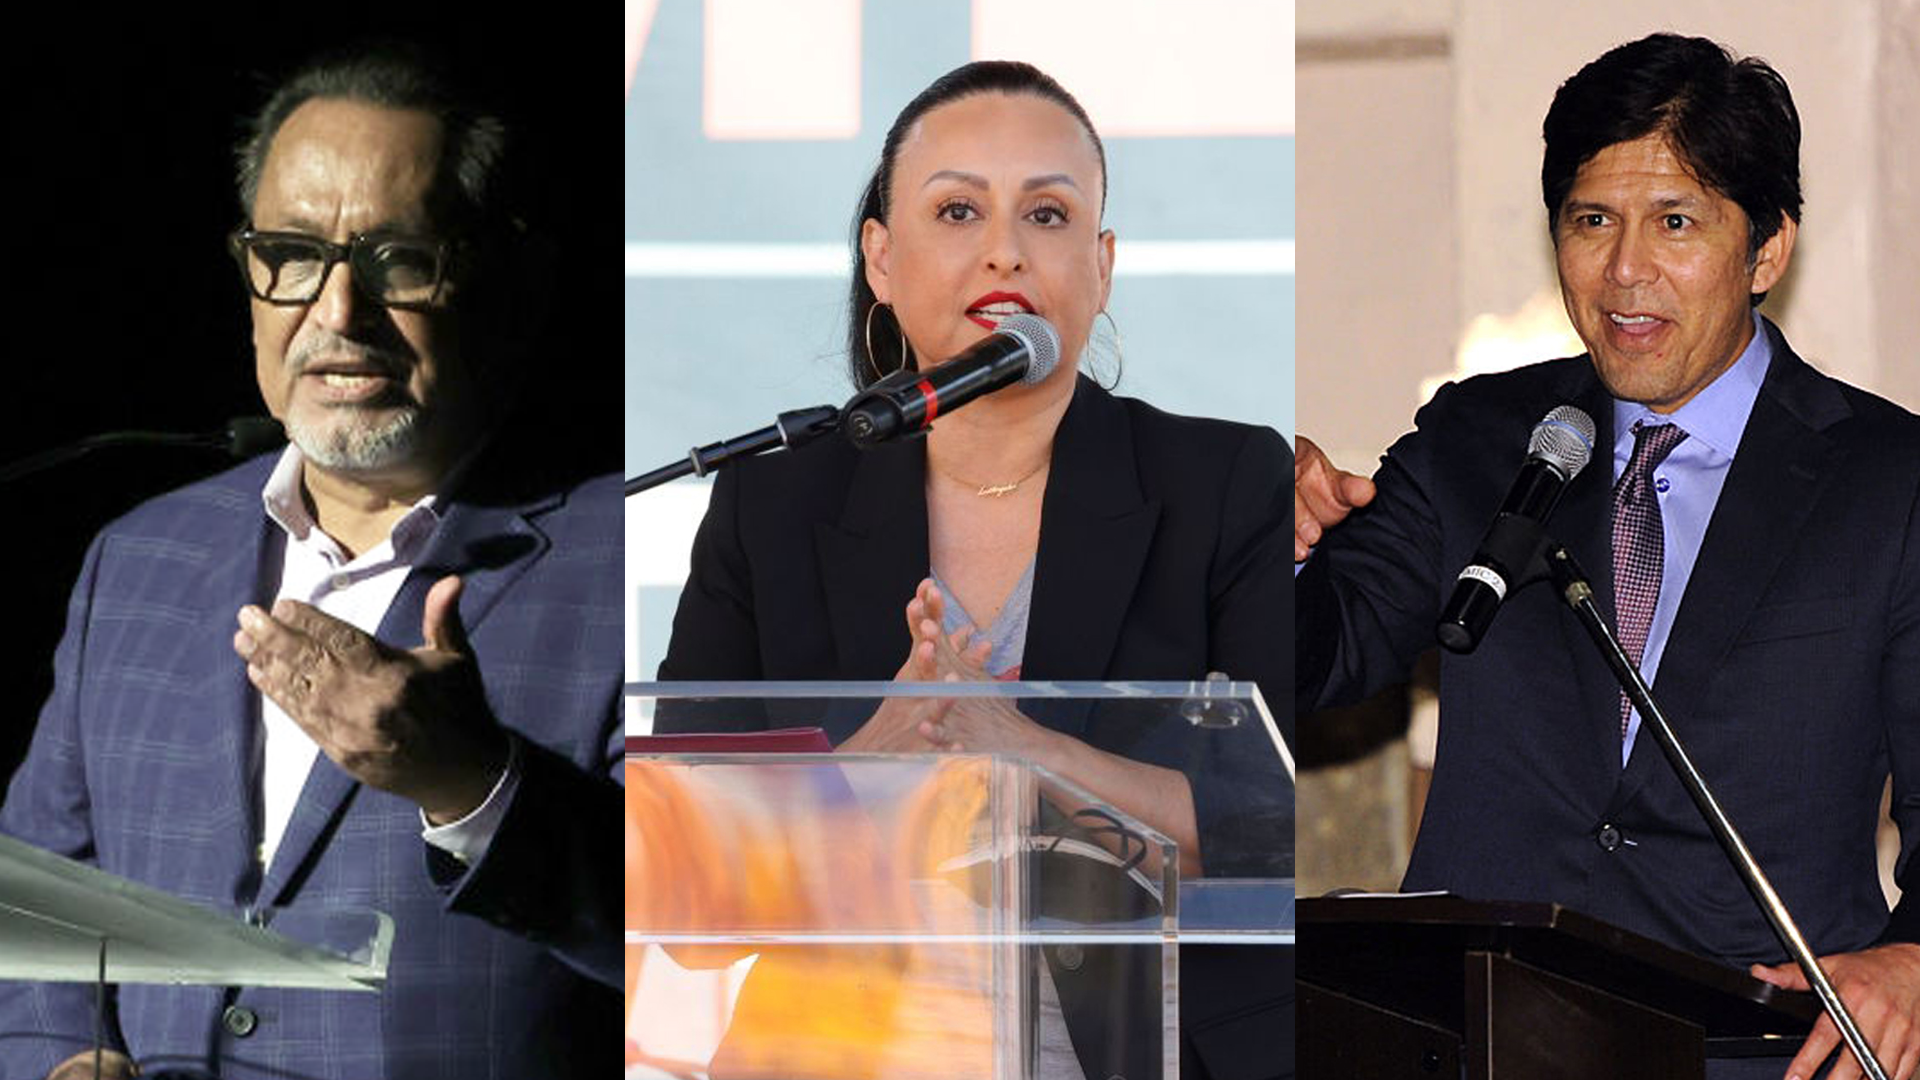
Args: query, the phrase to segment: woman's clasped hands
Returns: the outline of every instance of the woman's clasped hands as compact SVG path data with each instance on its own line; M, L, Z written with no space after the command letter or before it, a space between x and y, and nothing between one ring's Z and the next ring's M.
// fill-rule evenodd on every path
M839 746L847 752L1002 752L1031 755L1052 734L1015 709L1009 699L994 697L888 697L863 727ZM895 676L895 682L991 682L994 678L984 669L991 643L976 639L971 625L950 633L943 630L947 600L931 579L922 580L904 611L911 640L909 655Z

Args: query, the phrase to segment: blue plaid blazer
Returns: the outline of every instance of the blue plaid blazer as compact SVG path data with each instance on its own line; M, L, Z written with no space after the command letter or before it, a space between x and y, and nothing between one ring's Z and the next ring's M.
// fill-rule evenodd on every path
M317 758L271 866L258 866L259 703L230 644L239 606L272 599L284 537L263 514L260 492L273 461L270 455L145 504L103 531L89 549L56 656L56 685L0 814L0 831L213 908L361 906L387 912L396 922L388 984L377 994L233 988L119 986L108 1028L146 1072L230 1078L533 1078L584 1075L586 1060L613 1066L621 1012L619 791L613 775L619 749L621 508L614 476L528 497L517 493L483 457L466 494L455 492L423 557L390 608L377 636L398 648L419 646L422 603L431 582L456 571L466 582L460 606L495 714L521 737L522 784L486 855L469 868L424 843L414 804L358 783L324 757ZM0 1077L42 1079L54 1063L92 1045L93 991L88 985L0 983Z

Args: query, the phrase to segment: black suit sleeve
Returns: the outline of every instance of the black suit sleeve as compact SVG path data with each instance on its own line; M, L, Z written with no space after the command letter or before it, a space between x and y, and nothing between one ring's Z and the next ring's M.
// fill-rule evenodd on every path
M1248 429L1226 473L1208 579L1207 669L1257 683L1289 751L1294 738L1293 711L1287 693L1292 680L1290 617L1292 580L1288 536L1291 513L1285 478L1291 474L1290 450L1283 438L1269 429ZM1228 728L1178 726L1185 730L1159 732L1177 740L1177 751L1166 757L1148 752L1139 758L1177 767L1188 776L1205 870L1209 876L1282 876L1292 872L1293 791L1265 728L1254 723Z
M1284 439L1268 428L1251 429L1229 470L1210 582L1210 669L1257 682L1287 742L1293 741L1293 715L1286 696L1294 680L1288 614L1291 608L1292 578L1289 559L1291 511L1286 478L1292 474L1292 453Z
M764 678L749 561L740 530L742 477L737 470L725 470L715 480L708 508L694 539L689 576L681 594L666 655L659 667L658 678L663 681L750 680ZM725 705L684 701L660 703L654 716L654 732L663 733L764 730L768 725L764 712Z
M1898 593L1891 610L1890 635L1882 666L1893 782L1890 813L1901 834L1901 852L1895 875L1903 895L1881 940L1920 943L1920 492L1909 514Z
M659 668L660 680L752 679L760 677L758 627L747 554L740 530L742 496L740 473L729 469L720 473L714 484L707 511L696 534L691 554L690 572L675 615L668 651Z
M1436 469L1445 440L1438 431L1446 426L1458 397L1458 388L1448 383L1416 414L1416 430L1400 438L1388 451L1374 477L1376 498L1326 534L1296 579L1296 705L1302 713L1355 702L1407 675L1417 657L1434 643L1434 629L1442 602L1444 527L1436 493Z
M548 948L579 972L608 986L619 986L624 958L621 934L623 876L609 853L618 849L622 791L610 775L585 772L566 758L528 739L520 740L521 777L511 805L482 857L468 870L442 850L427 844L429 874L449 891L448 910L476 916Z

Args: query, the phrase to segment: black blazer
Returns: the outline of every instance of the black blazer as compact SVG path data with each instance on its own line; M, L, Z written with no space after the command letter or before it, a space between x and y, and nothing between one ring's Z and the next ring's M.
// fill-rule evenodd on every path
M1290 503L1291 450L1277 432L1241 424L1173 416L1134 400L1114 397L1083 377L1057 432L1044 505L1022 673L1024 679L1188 680L1216 671L1259 683L1285 737L1292 738ZM773 679L892 679L908 652L904 607L929 570L924 445L916 440L864 452L840 442L750 462L719 477L695 543L691 570L659 676L663 680ZM1145 722L1121 708L1035 712L1038 721L1122 756L1182 769L1191 780L1207 873L1260 872L1279 862L1291 867L1292 788L1276 764L1212 746L1201 729ZM1139 1075L1149 1070L1139 1040L1100 1019L1125 1015L1138 950L1087 950L1069 965L1049 956L1076 1045L1089 1076ZM685 709L655 717L661 731L710 727L711 715ZM835 742L852 734L864 716L842 716L827 721ZM731 715L728 724L756 725L769 719Z
M1214 671L1259 682L1279 721L1291 682L1291 650L1277 648L1288 632L1291 449L1274 431L1241 424L1173 416L1136 400L1113 397L1083 376L1058 430L1043 511L1022 677L1033 679L1193 679ZM660 679L892 679L908 650L903 608L929 570L924 444L911 440L864 453L841 441L753 461L720 475L698 538Z
M1285 738L1292 739L1291 670L1290 449L1270 428L1168 415L1139 401L1113 397L1083 376L1056 436L1042 519L1022 673L1024 679L1188 680L1217 671L1259 684ZM720 475L699 533L660 679L891 680L908 652L904 607L929 570L923 443L912 441L863 452L839 442L764 459ZM1286 815L1283 842L1291 844L1291 790L1276 802L1272 764L1209 748L1193 728L1142 723L1122 709L1037 713L1039 721L1114 753L1186 771L1192 780L1203 849L1239 847L1252 805ZM661 731L712 725L683 711L656 720ZM827 721L835 742L850 736L864 716L843 716Z
M1774 355L1688 582L1653 691L1817 953L1861 949L1885 935L1920 941L1920 878L1913 855L1920 842L1920 418L1806 366L1768 322ZM1511 595L1475 654L1443 657L1436 771L1405 885L1487 898L1553 900L1727 963L1779 962L1785 954L1650 736L1638 738L1626 769L1620 767L1616 684L1571 614L1543 587ZM1399 674L1430 643L1440 607L1499 504L1533 424L1552 407L1571 402L1594 416L1600 435L1594 461L1570 484L1548 527L1591 575L1602 609L1612 621L1609 497L1612 402L1585 356L1467 380L1439 391L1382 461L1377 501L1331 533L1298 578L1299 704L1304 711L1353 699ZM1891 925L1874 867L1879 797L1891 766L1906 898Z

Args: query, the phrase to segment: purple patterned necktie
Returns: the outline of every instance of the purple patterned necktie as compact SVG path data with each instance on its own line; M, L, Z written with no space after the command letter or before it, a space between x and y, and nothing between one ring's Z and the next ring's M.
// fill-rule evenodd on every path
M1613 489L1612 552L1617 630L1621 643L1636 668L1640 665L1661 586L1664 560L1664 532L1653 472L1676 446L1688 436L1674 424L1651 426L1636 422L1633 428L1636 442L1630 461ZM1625 742L1632 705L1624 692L1620 696L1620 734Z

